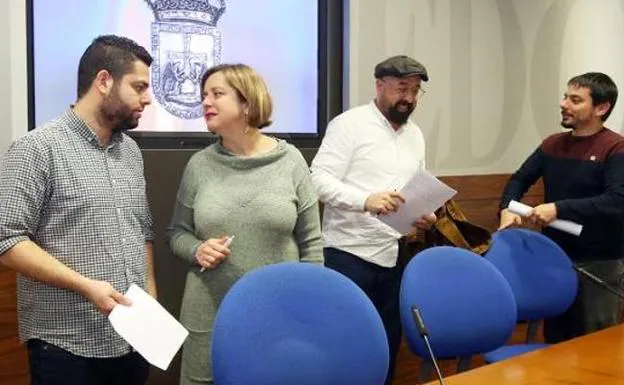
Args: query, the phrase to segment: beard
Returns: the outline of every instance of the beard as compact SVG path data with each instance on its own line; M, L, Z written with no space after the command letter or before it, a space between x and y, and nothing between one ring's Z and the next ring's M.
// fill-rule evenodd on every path
M118 90L114 89L113 91L104 101L101 108L101 114L107 124L111 127L113 132L121 132L136 128L138 125L138 119L134 117L134 111L122 101L119 95Z
M412 113L415 107L415 103L411 103L404 101L399 101L387 108L387 116L388 120L399 125L402 125L406 123L409 117ZM403 110L399 109L403 106L406 108Z
M561 121L560 123L563 128L570 129L574 130L576 127L578 122L577 121L573 115L567 114L562 113Z
M570 129L574 129L575 127L572 123L568 122L567 122L564 120L561 121L561 125L563 128Z

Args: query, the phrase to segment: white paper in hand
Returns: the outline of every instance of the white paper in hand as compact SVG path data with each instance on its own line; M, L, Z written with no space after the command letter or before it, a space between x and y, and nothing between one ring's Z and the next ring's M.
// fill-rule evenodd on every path
M573 235L580 236L583 226L577 223L567 220L555 219L557 220L552 221L548 226ZM530 213L533 208L529 206L514 200L509 202L508 209L514 213L521 216L526 216Z
M132 306L116 305L108 317L115 331L123 338L140 354L151 364L165 371L188 335L188 331L151 296L133 283L125 295L132 301Z
M435 177L425 170L420 170L414 175L400 191L406 200L406 202L400 206L398 211L387 215L378 215L379 219L393 228L401 234L407 234L412 228L413 222L423 216L434 212L458 192L443 183Z

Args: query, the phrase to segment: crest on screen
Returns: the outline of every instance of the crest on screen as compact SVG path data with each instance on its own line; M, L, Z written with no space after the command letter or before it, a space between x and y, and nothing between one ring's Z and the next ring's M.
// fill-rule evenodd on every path
M201 76L209 68L221 62L221 47L222 35L216 24L226 9L225 0L145 0L153 11L155 19L151 27L151 40L153 61L151 78L154 95L160 104L171 114L182 119L195 119L203 116L200 85Z

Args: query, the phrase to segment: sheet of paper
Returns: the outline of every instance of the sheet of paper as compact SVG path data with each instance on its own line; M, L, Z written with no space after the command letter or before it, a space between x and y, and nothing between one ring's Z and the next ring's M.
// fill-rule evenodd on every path
M165 371L188 335L188 331L151 296L133 283L125 295L132 301L132 306L117 305L108 316L109 320L116 331L140 354L151 364Z
M583 226L577 223L567 220L556 219L547 226L578 236L582 233ZM533 208L518 201L511 200L507 208L512 212L521 216L527 216L532 209Z
M442 206L445 202L453 197L458 192L443 183L425 170L421 170L415 174L399 192L405 197L406 203L402 204L397 212L387 215L378 215L379 219L393 228L401 234L406 234L411 230L413 222L424 215L432 213Z

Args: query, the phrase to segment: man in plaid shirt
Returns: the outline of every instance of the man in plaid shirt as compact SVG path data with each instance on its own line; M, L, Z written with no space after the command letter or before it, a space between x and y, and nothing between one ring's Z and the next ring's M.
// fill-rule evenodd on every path
M150 366L112 328L106 317L117 304L132 305L123 293L134 283L156 296L153 267L153 224L147 201L142 157L138 145L123 131L136 127L143 110L152 101L149 92L149 67L153 59L146 50L130 39L109 35L96 38L81 57L78 70L78 101L58 118L44 124L15 141L0 160L0 262L18 272L18 310L20 339L27 344L32 384L145 384Z

